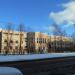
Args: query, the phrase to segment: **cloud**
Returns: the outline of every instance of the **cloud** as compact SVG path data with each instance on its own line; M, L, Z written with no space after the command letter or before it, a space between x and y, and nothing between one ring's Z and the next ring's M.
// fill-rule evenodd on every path
M71 1L65 4L63 4L60 6L64 8L64 10L57 12L51 12L50 15L50 19L51 17L54 21L55 22L58 24L63 24L65 21L70 27L70 25L75 23L75 1Z
M56 28L54 26L50 26L49 25L48 30L52 31L56 31Z

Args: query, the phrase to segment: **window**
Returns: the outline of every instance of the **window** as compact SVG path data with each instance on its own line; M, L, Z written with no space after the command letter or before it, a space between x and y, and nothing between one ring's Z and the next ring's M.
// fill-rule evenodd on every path
M21 47L21 50L23 50L23 47Z
M40 43L42 43L42 38L40 38Z
M35 42L35 38L31 39L34 41L32 42Z
M43 43L46 43L44 41L44 37L43 39Z
M27 46L24 47L27 48Z
M45 44L46 42L46 37L45 39Z
M39 43L39 39L37 37L37 43Z
M23 45L23 40L22 43Z
M12 46L10 46L10 49L12 49Z
M15 42L18 43L18 40Z
M15 46L15 49L18 49L18 46Z
M27 38L25 38L25 42L27 42Z
M11 41L10 39L10 43L13 43L12 39Z
M4 41L5 42L7 42L6 38Z
M42 43L42 38L39 38L39 43Z
M41 38L41 43L43 43L43 38Z
M7 46L4 46L4 50L8 49L7 48Z
M41 42L39 37L39 40L38 40L40 44Z

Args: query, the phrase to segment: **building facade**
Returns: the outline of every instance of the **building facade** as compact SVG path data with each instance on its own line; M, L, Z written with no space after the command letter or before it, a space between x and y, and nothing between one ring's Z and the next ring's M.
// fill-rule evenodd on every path
M39 32L22 32L16 31L4 30L0 30L0 54L20 54L35 53L46 53L50 52L48 53L53 52L64 52L65 50L69 50L71 48L72 49L73 48L74 50L73 44L75 46L73 43L73 42L72 38L61 36L57 36L51 35L49 36L48 34Z
M26 34L28 33L22 32L12 31L4 30L0 30L0 54L25 54L27 49L26 46L26 39L27 35Z
M48 49L47 44L49 40L49 36L47 34L39 32L29 32L28 31L27 36L28 44L27 42L28 50L29 52L38 53L43 53L48 52Z
M56 36L52 35L54 36L50 36L49 47L50 45L50 52L65 52L66 49L68 51L69 48L72 47L73 47L73 41L71 37L60 36ZM71 51L71 50L70 49L70 51Z

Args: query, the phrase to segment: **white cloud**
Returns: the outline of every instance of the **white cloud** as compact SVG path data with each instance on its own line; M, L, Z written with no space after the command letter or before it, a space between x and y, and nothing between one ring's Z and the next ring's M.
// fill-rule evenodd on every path
M54 26L50 26L47 28L51 31L56 31L56 28Z
M63 4L60 6L64 8L64 10L63 11L55 12L51 12L50 14L50 18L52 18L57 24L61 24L65 22L70 25L75 23L75 1L71 1L65 4Z

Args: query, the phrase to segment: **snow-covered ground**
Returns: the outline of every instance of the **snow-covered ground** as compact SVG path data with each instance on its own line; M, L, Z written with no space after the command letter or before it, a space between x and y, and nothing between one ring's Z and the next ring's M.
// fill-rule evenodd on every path
M37 54L25 55L0 55L0 62L12 61L16 61L27 60L32 60L41 59L50 58L63 57L71 56L75 56L75 53L49 53L47 54Z
M18 69L10 67L0 67L0 75L23 75Z

